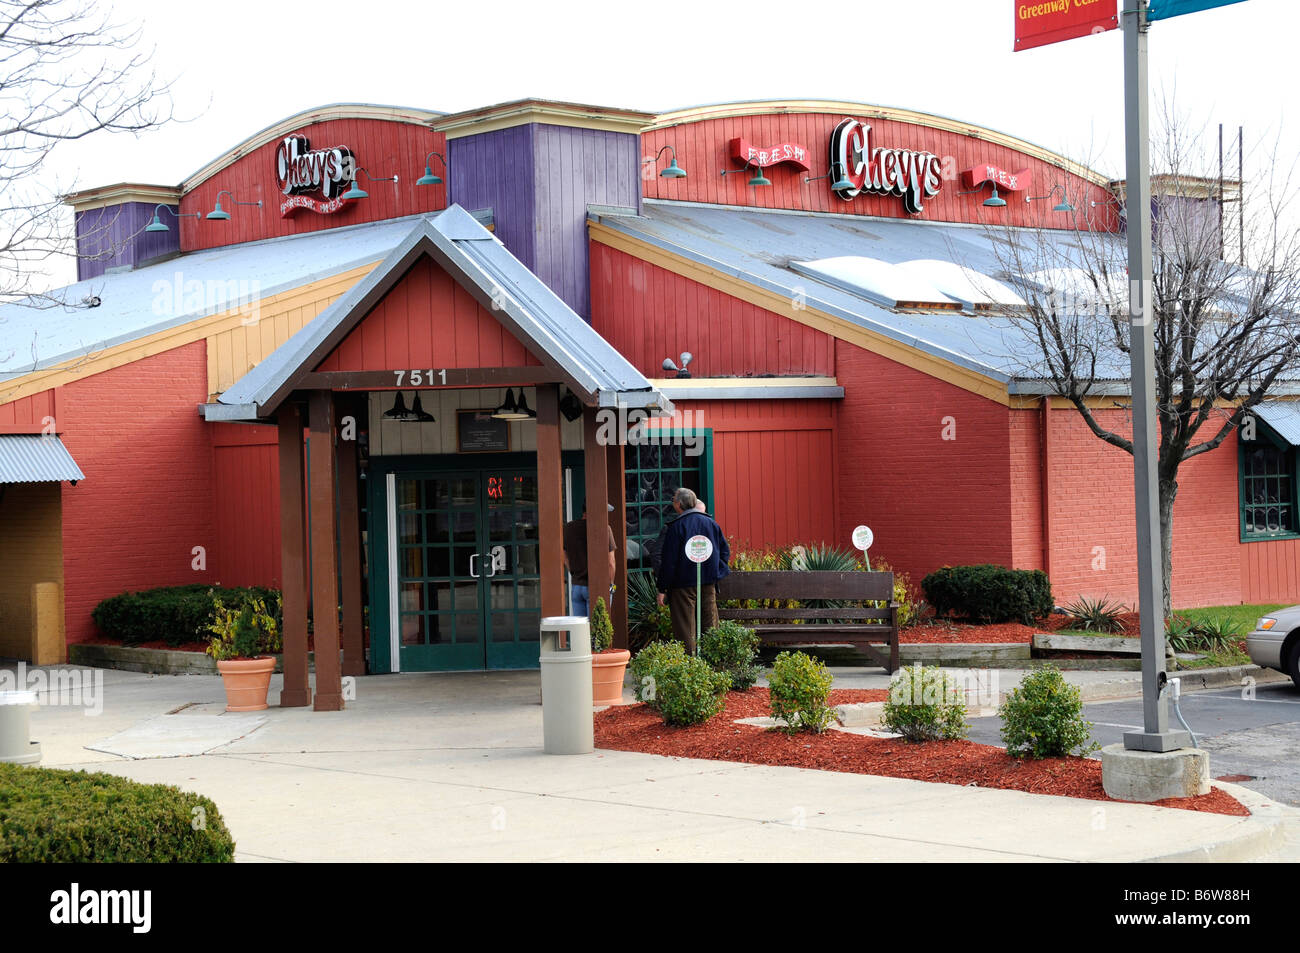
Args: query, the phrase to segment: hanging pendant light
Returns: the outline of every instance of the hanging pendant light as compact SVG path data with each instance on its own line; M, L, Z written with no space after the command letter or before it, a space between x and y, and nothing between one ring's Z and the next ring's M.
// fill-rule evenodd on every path
M404 421L410 419L411 412L406 408L401 392L399 391L396 396L393 406L390 410L385 412L383 416L388 420Z
M526 396L522 388L519 390L519 396L517 404L517 412L521 415L518 419L536 419L536 412L529 408L526 401Z
M520 420L529 419L530 412L526 412L526 402L522 410L514 397L513 390L508 388L505 400L492 414L493 419L514 420ZM519 397L523 398L523 393L521 388Z
M431 414L423 410L419 393L417 392L414 397L408 417L406 419L413 422L436 422L436 418Z

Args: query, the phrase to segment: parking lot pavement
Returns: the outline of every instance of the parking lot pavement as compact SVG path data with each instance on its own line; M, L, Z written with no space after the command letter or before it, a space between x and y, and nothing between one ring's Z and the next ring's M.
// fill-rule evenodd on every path
M1179 703L1184 717L1197 737L1198 745L1211 753L1211 777L1246 776L1249 780L1230 779L1287 805L1300 807L1300 691L1290 681L1256 685L1252 697L1238 688L1185 693ZM1093 738L1103 746L1120 742L1125 731L1142 727L1142 704L1140 698L1085 704L1085 717L1094 724ZM996 716L971 719L970 740L1000 745L1000 721ZM1171 725L1178 725L1171 705Z

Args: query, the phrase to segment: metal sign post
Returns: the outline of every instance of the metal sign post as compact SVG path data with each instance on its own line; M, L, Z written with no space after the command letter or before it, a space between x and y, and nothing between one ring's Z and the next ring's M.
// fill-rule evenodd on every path
M1126 196L1130 299L1130 344L1134 463L1144 730L1124 733L1126 749L1163 752L1191 745L1188 732L1168 730L1168 704L1162 693L1166 674L1161 542L1158 508L1156 421L1157 404L1154 377L1152 216L1149 167L1148 44L1147 0L1126 0L1123 14L1126 116Z
M696 644L695 654L698 658L700 649L702 610L701 602L702 588L702 564L710 558L713 552L713 544L707 536L697 535L689 538L685 545L685 553L688 559L696 564L697 574L697 589L695 602L696 618L695 622Z

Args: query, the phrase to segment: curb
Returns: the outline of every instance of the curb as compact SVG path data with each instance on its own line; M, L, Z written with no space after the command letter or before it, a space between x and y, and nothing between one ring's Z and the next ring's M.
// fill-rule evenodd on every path
M1250 810L1251 816L1242 820L1245 831L1220 841L1199 847L1180 850L1138 861L1145 863L1230 863L1256 860L1285 846L1285 826L1300 819L1300 810L1288 807L1256 791L1226 782L1212 781L1211 785L1228 793Z
M1244 678L1251 678L1257 683L1269 683L1287 680L1287 676L1253 665L1172 671L1168 676L1180 678L1184 692L1226 688L1240 688ZM1140 696L1142 692L1141 677L1136 676L1080 686L1084 702Z

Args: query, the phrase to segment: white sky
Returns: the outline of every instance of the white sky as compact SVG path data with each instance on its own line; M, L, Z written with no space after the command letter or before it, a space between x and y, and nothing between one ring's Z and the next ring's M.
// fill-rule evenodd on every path
M341 101L404 105L451 111L531 96L657 111L704 103L759 98L833 98L917 109L985 125L1085 160L1115 178L1123 175L1123 63L1120 31L1013 54L1014 0L862 0L852 3L755 0L520 2L227 0L217 4L163 0L118 0L117 18L141 23L159 75L173 77L176 113L190 119L141 136L99 136L61 147L42 178L62 191L124 181L173 184L262 127L308 107ZM1263 170L1251 168L1250 145L1282 136L1281 160L1289 166L1300 151L1300 136L1283 128L1285 99L1299 75L1295 45L1300 7L1294 0L1249 1L1153 24L1151 35L1152 98L1175 88L1179 105L1197 124L1206 123L1207 146L1214 148L1218 124L1246 127L1248 179Z

